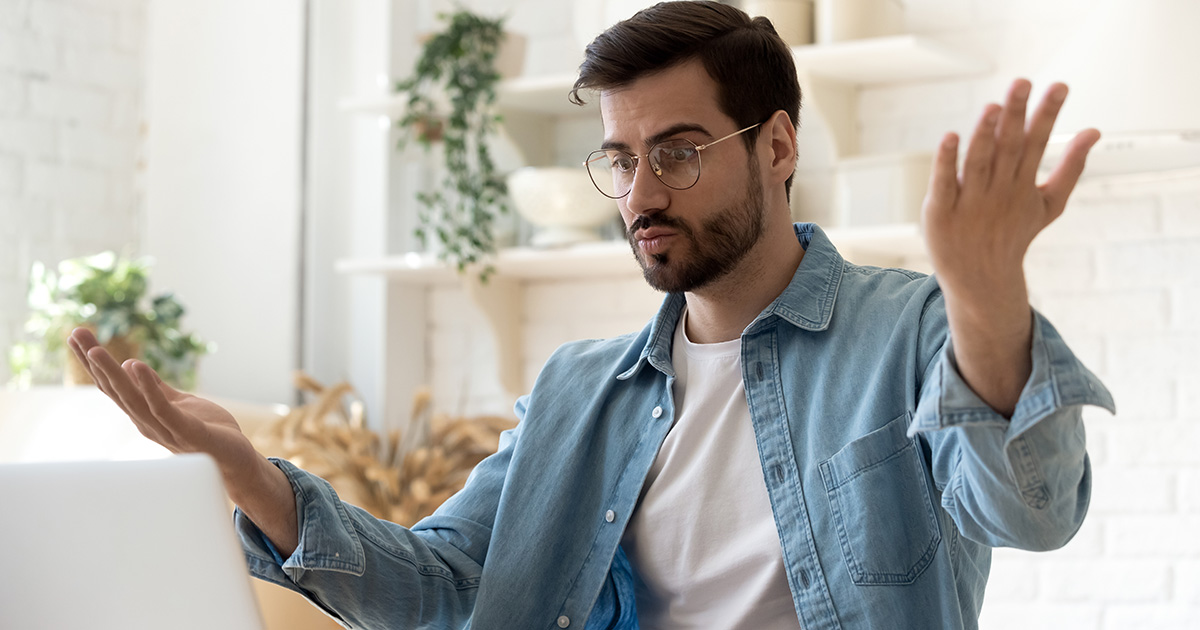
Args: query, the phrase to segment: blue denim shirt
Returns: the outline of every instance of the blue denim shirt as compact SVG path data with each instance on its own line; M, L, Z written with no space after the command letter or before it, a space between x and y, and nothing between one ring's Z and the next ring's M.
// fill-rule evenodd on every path
M1031 374L1011 420L996 414L969 389L956 370L941 293L934 278L908 271L857 266L844 261L819 227L798 223L794 230L807 251L789 287L742 332L743 377L760 459L797 613L805 630L845 628L974 628L982 601L993 546L1047 551L1064 545L1079 528L1088 505L1091 479L1079 406L1093 404L1115 409L1105 387L1076 359L1050 324L1035 313ZM632 572L619 544L655 456L673 421L671 343L684 296L669 295L654 320L638 334L566 344L549 359L531 392L515 405L520 424L502 437L500 451L476 467L463 490L410 530L377 519L341 501L327 483L282 461L277 462L294 485L298 504L299 548L282 559L241 513L235 516L253 575L298 591L349 628L473 628L478 629L637 628Z

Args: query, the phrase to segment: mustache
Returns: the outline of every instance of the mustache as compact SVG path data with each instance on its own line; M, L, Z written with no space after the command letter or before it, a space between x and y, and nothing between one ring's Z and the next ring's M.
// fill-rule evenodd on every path
M631 239L638 230L654 227L665 227L674 229L683 232L691 233L685 223L676 218L660 214L647 214L645 215L639 215L630 225L627 230L627 237Z

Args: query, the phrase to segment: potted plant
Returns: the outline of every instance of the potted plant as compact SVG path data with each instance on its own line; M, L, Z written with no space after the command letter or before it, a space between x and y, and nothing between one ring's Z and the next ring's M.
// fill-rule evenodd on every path
M31 313L24 330L33 340L17 344L10 350L10 365L15 383L20 387L60 379L69 384L84 384L92 382L87 373L64 345L72 329L82 326L90 328L119 362L129 358L141 358L173 386L183 389L193 388L198 357L215 350L215 346L180 328L185 309L172 293L164 293L146 301L150 260L146 258L133 260L105 252L94 256L64 260L54 272L39 262L32 265L28 301Z
M417 196L420 206L415 234L423 246L434 244L439 260L454 265L461 273L469 265L480 262L495 250L494 224L498 216L508 212L505 179L497 171L487 139L497 128L500 118L496 112L496 87L501 77L496 67L496 58L503 38L502 19L487 19L462 8L451 14L438 16L447 22L446 29L426 39L412 76L396 84L396 91L407 98L407 108L397 124L406 131L400 142L402 147L415 139L428 149L435 141L442 144L443 162L442 180L435 190L419 192ZM485 266L480 278L485 280L492 268Z

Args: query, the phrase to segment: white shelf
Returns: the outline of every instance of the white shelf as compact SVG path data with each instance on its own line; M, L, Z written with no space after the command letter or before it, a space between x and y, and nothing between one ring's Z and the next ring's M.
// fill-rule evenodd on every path
M577 77L573 74L536 77L522 77L502 82L498 91L498 99L501 109L549 115L569 115L598 111L597 99L585 93L586 104L581 107L570 102L569 94Z
M990 64L983 60L972 58L931 39L913 35L901 35L827 44L792 47L792 51L799 71L805 71L834 80L858 85L895 83L947 78L981 73L989 70Z
M833 80L857 85L894 83L966 76L987 71L990 66L986 61L970 57L929 38L912 35L900 35L828 44L793 47L792 51L799 71L808 72ZM581 107L569 102L569 93L576 79L574 73L506 79L500 82L497 92L500 110L556 116L584 113L596 109L595 98L589 99L586 106ZM339 102L339 108L347 112L396 118L403 114L407 98L389 94L376 96L346 98Z
M513 248L501 250L492 262L498 276L511 279L571 279L622 276L636 277L641 272L626 241L604 241L556 249ZM374 259L350 259L338 261L335 266L336 272L348 274L381 274L405 284L433 284L458 282L458 275L453 268L438 261L430 254L410 253Z
M606 241L559 249L512 248L500 251L493 262L497 277L516 280L578 279L612 277L639 277L641 272L626 241ZM921 255L924 249L918 226L913 223L864 227L827 229L826 233L844 256L852 260L873 260ZM427 254L412 253L375 259L348 259L337 262L335 269L341 274L384 275L390 280L413 285L458 283L458 276L454 270Z
M498 85L497 94L499 108L503 111L522 112L554 116L586 113L598 108L593 98L584 106L577 106L569 101L569 93L575 81L574 75L551 75L536 77L523 77L505 80ZM359 114L397 118L403 115L407 105L407 97L394 93L374 96L345 98L339 101L338 106L342 111Z

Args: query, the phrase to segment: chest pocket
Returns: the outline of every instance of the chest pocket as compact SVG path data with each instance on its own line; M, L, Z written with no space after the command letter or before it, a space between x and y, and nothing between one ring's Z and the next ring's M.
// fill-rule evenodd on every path
M927 473L916 441L905 436L910 416L906 413L878 429L848 444L819 467L828 496L842 552L852 579L857 585L900 585L913 583L932 561L941 538L927 479Z

